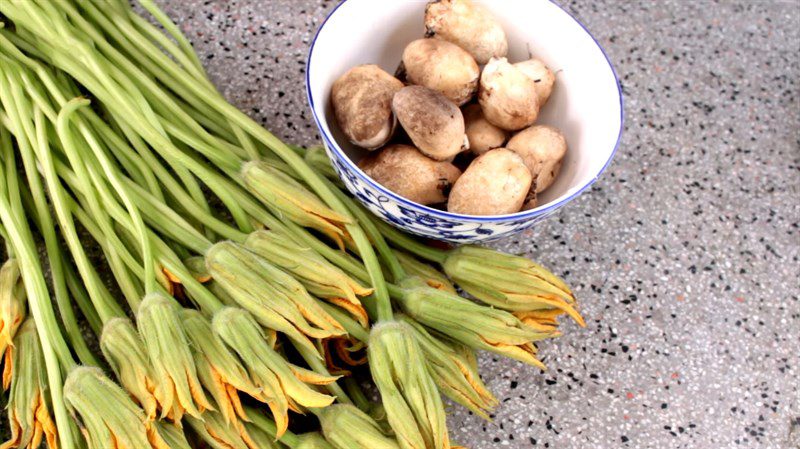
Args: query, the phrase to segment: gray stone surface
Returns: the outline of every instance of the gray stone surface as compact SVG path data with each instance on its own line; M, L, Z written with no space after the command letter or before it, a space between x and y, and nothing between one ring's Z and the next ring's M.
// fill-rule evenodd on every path
M626 131L614 162L593 189L548 222L499 246L527 254L559 272L576 288L588 325L585 330L568 323L563 338L540 345L549 369L548 373L484 355L480 365L488 384L503 402L490 424L455 407L450 422L454 440L476 449L495 447L608 448L781 448L800 447L800 262L800 96L800 8L797 2L676 2L573 1L563 5L586 25L608 52L625 87ZM307 145L317 142L317 133L306 105L303 81L304 61L313 33L335 1L255 1L206 2L182 0L161 3L193 40L215 82L230 100L284 139Z

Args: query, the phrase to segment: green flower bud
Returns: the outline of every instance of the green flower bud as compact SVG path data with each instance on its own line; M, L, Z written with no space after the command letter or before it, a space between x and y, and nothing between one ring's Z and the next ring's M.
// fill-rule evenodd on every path
M238 417L247 420L247 416L243 409L239 396L239 392L243 392L257 399L262 399L261 390L250 380L247 372L236 357L214 333L210 322L204 318L198 310L184 309L180 313L186 333L190 343L200 381L216 402L218 410L227 422L234 420Z
M408 324L396 321L380 322L373 326L370 335L368 350L368 359L372 377L380 393L389 423L394 431L401 448L408 449L433 449L450 448L443 405L435 384L427 369L424 356Z
M13 363L11 356L14 337L25 316L26 308L26 295L22 283L18 262L13 258L6 261L0 269L0 353L6 360L6 366L10 369L9 365ZM3 390L8 389L10 378L3 377Z
M372 293L372 289L364 287L341 270L329 262L311 248L300 245L271 231L257 231L250 234L245 243L245 247L294 276L312 294L336 305L344 309L354 316L364 328L368 327L368 316L358 297L363 297Z
M38 448L44 439L49 449L55 449L57 445L57 429L48 409L47 401L48 391L44 356L34 321L30 317L18 327L13 343L9 348L11 355L6 361L4 377L10 379L10 392L7 406L8 420L11 433L10 439L0 447L5 448L17 447Z
M170 447L160 434L154 423L149 421L142 409L137 406L123 389L106 377L100 369L92 367L77 367L69 373L64 386L64 399L68 408L80 424L89 449L169 449Z
M136 400L143 409L149 420L156 420L157 401L154 395L156 383L149 368L150 364L139 334L129 319L125 318L113 318L104 325L100 340L100 347L104 356L113 370L119 382Z
M327 338L345 333L340 324L323 309L316 299L309 295L305 288L293 277L261 257L238 244L230 242L222 242L215 244L206 254L206 264L214 280L241 307L250 312L262 326L282 332L300 344L304 345L311 350L315 350L309 338Z
M392 438L383 433L379 425L368 415L352 405L346 404L336 404L322 410L319 414L322 431L327 441L337 449L400 449L398 443ZM322 448L331 446L318 446Z
M557 335L550 332L539 332L526 326L510 313L475 303L452 293L431 288L417 278L410 278L404 282L405 289L400 300L401 306L406 313L417 321L469 347L491 351L544 369L544 365L535 357L536 349L532 342Z
M488 248L466 245L450 251L443 265L446 274L468 293L483 302L505 310L514 311L526 311L556 309L563 310L581 326L585 326L584 320L575 309L575 298L566 283L548 270L526 258L501 252Z
M179 314L179 306L174 300L160 294L151 294L146 296L140 304L137 316L138 325L145 349L151 362L152 371L157 382L155 392L155 396L162 410L161 418L170 417L174 422L179 422L185 412L198 418L203 410L213 408L204 393L196 371L195 364Z
M242 168L242 177L248 190L279 215L288 219L301 226L312 228L326 235L344 249L344 242L350 238L345 229L345 225L350 223L349 219L326 206L317 196L291 177L267 163L263 161L251 161L244 164Z
M489 419L488 412L498 405L498 401L487 388L480 378L475 365L474 351L460 344L439 339L430 334L423 326L406 316L397 317L409 325L426 359L428 370L442 393L454 401L464 406L485 419Z
M266 343L265 336L253 318L244 310L228 307L217 312L212 323L214 331L239 357L250 374L250 378L258 388L260 388L278 426L278 436L282 436L288 427L288 410L293 403L308 407L324 407L333 402L334 398L319 392L310 387L299 378L297 368L292 366ZM321 382L327 382L337 378L325 378Z

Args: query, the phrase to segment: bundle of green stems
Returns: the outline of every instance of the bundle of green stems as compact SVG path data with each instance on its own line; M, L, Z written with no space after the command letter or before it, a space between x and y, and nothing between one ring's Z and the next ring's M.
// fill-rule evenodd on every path
M490 351L543 369L534 342L560 335L558 316L567 315L583 326L573 294L561 279L528 259L481 247L435 248L376 219L342 189L320 146L306 150L285 144L226 101L209 80L187 39L150 0L139 0L151 18L140 17L125 0L0 1L0 232L6 244L7 260L0 271L0 349L3 353L3 386L8 392L9 440L0 447L123 448L380 448L435 449L451 447L442 395L487 419L498 402L479 377L475 350ZM319 423L319 431L295 434L297 420Z

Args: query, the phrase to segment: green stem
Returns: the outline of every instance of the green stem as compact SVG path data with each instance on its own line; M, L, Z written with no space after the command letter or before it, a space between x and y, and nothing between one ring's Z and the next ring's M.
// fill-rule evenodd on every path
M73 428L63 398L63 384L61 366L67 371L76 366L66 342L58 331L58 326L53 309L49 305L49 295L30 228L25 221L22 203L12 204L7 194L16 187L16 167L14 163L13 150L9 145L4 145L6 167L1 169L0 178L7 181L7 191L0 195L0 218L10 239L13 243L18 258L31 311L39 334L45 361L45 366L61 447L67 449L75 448L75 439L72 433ZM6 134L3 127L0 132ZM5 136L2 141L7 142Z
M95 335L99 335L102 329L103 324L97 312L77 275L71 265L67 261L63 261L63 267L67 285L71 294Z
M131 199L125 187L119 178L116 168L107 157L95 137L79 116L75 121L85 141L94 154L97 162L102 166L105 177L114 188L124 204L139 235L143 256L145 293L153 293L156 289L156 284L154 260L152 246L143 220L138 209ZM57 130L63 146L69 156L77 156L79 151L69 126L78 108L89 106L89 101L81 98L76 98L64 105L57 119ZM76 160L73 160L73 166L76 166Z
M111 298L110 294L102 283L85 253L80 239L71 218L71 214L65 200L65 196L57 177L51 151L47 140L37 140L37 144L34 148L42 170L53 207L56 213L62 232L88 290L91 297L104 298L97 305L97 311L103 322L115 316L124 316L124 312L120 308L109 305L115 303Z
M358 408L365 413L369 414L372 408L372 404L366 396L356 380L352 377L348 377L344 379L345 387L353 401Z
M62 269L62 257L49 208L45 201L45 193L37 171L31 142L41 141L46 138L41 110L35 109L33 123L30 116L22 113L25 111L24 99L18 86L20 85L9 70L7 81L0 81L0 92L9 103L5 108L12 113L10 117L17 129L17 145L21 154L30 193L26 189L22 196L29 200L24 202L32 205L32 216L44 239L51 272L54 294L67 336L81 361L85 363L97 366L97 361L85 343L72 308Z

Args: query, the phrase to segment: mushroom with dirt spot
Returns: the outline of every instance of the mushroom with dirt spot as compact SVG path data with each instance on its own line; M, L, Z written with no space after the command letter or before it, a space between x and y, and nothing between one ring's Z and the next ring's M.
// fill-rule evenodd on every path
M375 153L371 153L359 162L359 167L374 180L393 192L410 200L423 205L435 204L444 202L452 185L461 174L460 170L451 163L444 161L437 161L427 157L412 146L400 144L392 144Z
M468 146L465 133L465 126L463 116L459 108L441 93L423 86L408 86L403 88L396 93L392 102L392 109L398 120L414 144L422 153L436 160L450 160Z
M331 98L335 119L342 131L353 144L371 150L381 147L392 137L396 124L391 107L392 100L396 92L403 88L403 83L375 65L361 65L351 69L335 81L332 87Z

